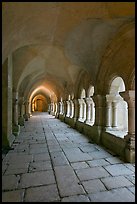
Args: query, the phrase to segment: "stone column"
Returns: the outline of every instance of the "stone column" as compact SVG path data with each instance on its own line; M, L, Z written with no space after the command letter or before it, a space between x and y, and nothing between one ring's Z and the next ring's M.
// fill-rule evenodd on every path
M78 121L82 121L83 117L82 119L83 115L83 99L78 99L79 105L79 116Z
M70 117L70 101L66 101L67 105L67 113L66 117Z
M63 114L65 118L67 114L67 102L65 101L63 101L64 109L64 113Z
M12 81L13 70L12 55L9 55L2 66L2 147L3 149L8 148L6 149L10 148L10 147L13 142L15 138L15 137L12 133L12 122L13 124L12 115L12 104L13 106L12 99L12 95L13 79Z
M95 103L95 121L94 125L99 126L103 126L105 125L104 116L103 118L104 114L105 110L104 112L105 106L105 96L103 95L104 96L100 95L95 95L92 97Z
M75 123L78 119L79 115L79 106L78 99L73 99L74 109L73 119Z
M112 104L113 115L112 120L112 126L113 128L117 128L117 106L118 102L117 101L113 101Z
M74 114L74 104L72 100L70 100L71 108L70 118L73 118Z
M121 92L120 94L124 99L127 102L128 106L128 133L124 138L126 143L125 152L125 157L126 161L130 162L132 162L130 163L135 162L135 91L133 90L128 90L130 91Z
M91 124L91 105L92 101L91 98L87 98L85 99L86 103L86 119L85 123L87 124Z
M20 126L24 126L24 116L23 118L24 112L24 97L21 97L20 104L19 103L20 109L20 115L18 121L18 122Z
M12 132L15 136L19 135L20 129L20 125L18 125L18 92L14 92L13 95L13 123Z
M14 125L16 125L17 127L18 123L18 92L14 92L13 95L13 102L14 108L13 111L14 109L13 115L14 113L14 118L13 119Z

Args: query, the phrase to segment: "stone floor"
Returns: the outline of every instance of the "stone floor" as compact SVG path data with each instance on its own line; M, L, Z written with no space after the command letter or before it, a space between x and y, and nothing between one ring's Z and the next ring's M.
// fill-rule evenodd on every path
M2 202L72 202L135 202L135 164L125 163L121 161L118 157L110 152L108 152L102 147L92 143L83 135L70 127L66 124L46 113L35 113L29 120L25 122L25 126L21 128L21 132L19 136L17 136L13 144L13 150L11 150L4 156L3 154L2 169Z

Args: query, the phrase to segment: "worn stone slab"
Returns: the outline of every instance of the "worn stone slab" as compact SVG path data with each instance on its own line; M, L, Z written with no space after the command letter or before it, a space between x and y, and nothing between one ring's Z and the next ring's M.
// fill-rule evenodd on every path
M78 162L74 163L71 163L71 165L73 169L77 169L88 168L90 166L85 162Z
M135 186L131 187L128 187L129 190L134 194L135 194Z
M106 189L102 182L98 179L93 179L95 180L91 180L82 182L82 183L84 187L88 194L89 193L93 193L102 191L106 191Z
M87 153L90 152L97 151L97 148L93 146L91 147L85 146L81 146L80 148L83 152Z
M124 165L132 171L135 172L135 166L132 165L134 164L128 163L124 163Z
M29 170L29 172L41 171L48 170L52 169L51 162L49 161L37 161L39 162L34 162L30 163Z
M27 163L32 161L33 157L32 155L22 154L15 153L14 155L14 153L7 156L7 161L11 164L23 163Z
M132 171L122 164L116 164L112 165L104 166L104 167L112 176L125 175L129 174L133 174L133 171Z
M100 192L93 194L89 195L91 202L135 202L135 196L126 188L117 188L119 189L114 189L109 191L101 192Z
M47 143L46 142L44 143L39 143L35 144L37 143L33 144L30 144L30 149L35 149L42 148L46 148L47 150Z
M71 196L65 197L60 201L63 202L90 202L89 198L87 197L89 196L83 195L78 195L74 196Z
M16 175L24 173L27 173L28 172L28 168L19 168L15 169L17 168L13 169L8 168L5 173L5 175Z
M87 161L87 163L88 163L90 167L94 167L101 166L109 165L109 163L103 159L96 159L98 160Z
M69 196L74 195L81 194L85 194L83 187L79 184L79 181L75 174L73 170L70 166L58 166L56 167L55 168L55 173L57 181L57 183L60 193L61 197Z
M30 149L30 153L29 151L30 154L35 154L44 153L44 152L48 153L48 148L37 148L33 149Z
M117 157L111 157L113 156L106 158L104 159L109 162L111 164L116 164L123 163L123 161L122 161Z
M58 193L58 192L57 188L55 184L51 184L53 185L43 186L32 188L30 188L26 190L25 201L26 202L56 202L60 200Z
M50 160L50 158L49 153L42 153L38 154L34 154L33 157L33 161L45 161Z
M93 168L89 168L76 170L76 173L81 181L93 179L106 177L111 175L102 167L95 167Z
M125 175L125 179L126 178L134 184L135 184L135 174L131 174L129 175Z
M78 162L88 160L92 160L92 158L89 154L88 156L88 153L83 153L82 150L81 152L79 148L74 148L72 149L66 149L64 150L66 155L66 156L70 162Z
M109 190L114 188L125 187L132 186L133 184L123 176L117 176L113 177L109 177L101 179L101 180Z
M12 190L17 188L19 179L19 176L11 175L6 175L2 176L2 190Z
M52 170L47 170L49 171L45 171L30 173L22 174L21 176L21 180L19 186L20 188L24 188L38 186L47 184L51 184L55 183L55 180L54 175Z
M61 147L58 145L49 145L49 152L55 152L62 151Z
M2 192L2 202L23 202L24 192L24 190L18 190L14 191Z
M90 152L87 154L92 155L90 156L94 159L103 159L111 156L110 155L108 152L103 151L99 150L101 151L96 151Z
M69 163L66 158L63 152L59 151L60 152L51 152L51 154L52 162L54 166L58 166L69 165Z

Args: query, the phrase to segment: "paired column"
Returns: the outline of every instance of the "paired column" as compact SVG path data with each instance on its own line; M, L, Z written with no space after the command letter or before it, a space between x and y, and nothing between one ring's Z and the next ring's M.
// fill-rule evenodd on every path
M91 125L95 124L94 123L94 103L92 99L93 98L87 98L85 99L86 103L86 119L85 123Z
M78 121L82 121L83 117L83 99L78 99L79 105L79 116Z

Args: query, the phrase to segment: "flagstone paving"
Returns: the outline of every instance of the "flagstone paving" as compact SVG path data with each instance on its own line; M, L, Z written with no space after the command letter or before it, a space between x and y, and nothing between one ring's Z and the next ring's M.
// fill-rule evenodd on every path
M16 138L12 146L13 149L9 151L6 155L2 155L2 202L135 202L135 164L124 163L121 159L114 154L107 151L102 147L96 144L91 143L87 137L73 129L71 127L52 116L47 113L34 113L32 117L27 121L25 121L25 125L21 127L21 132Z

